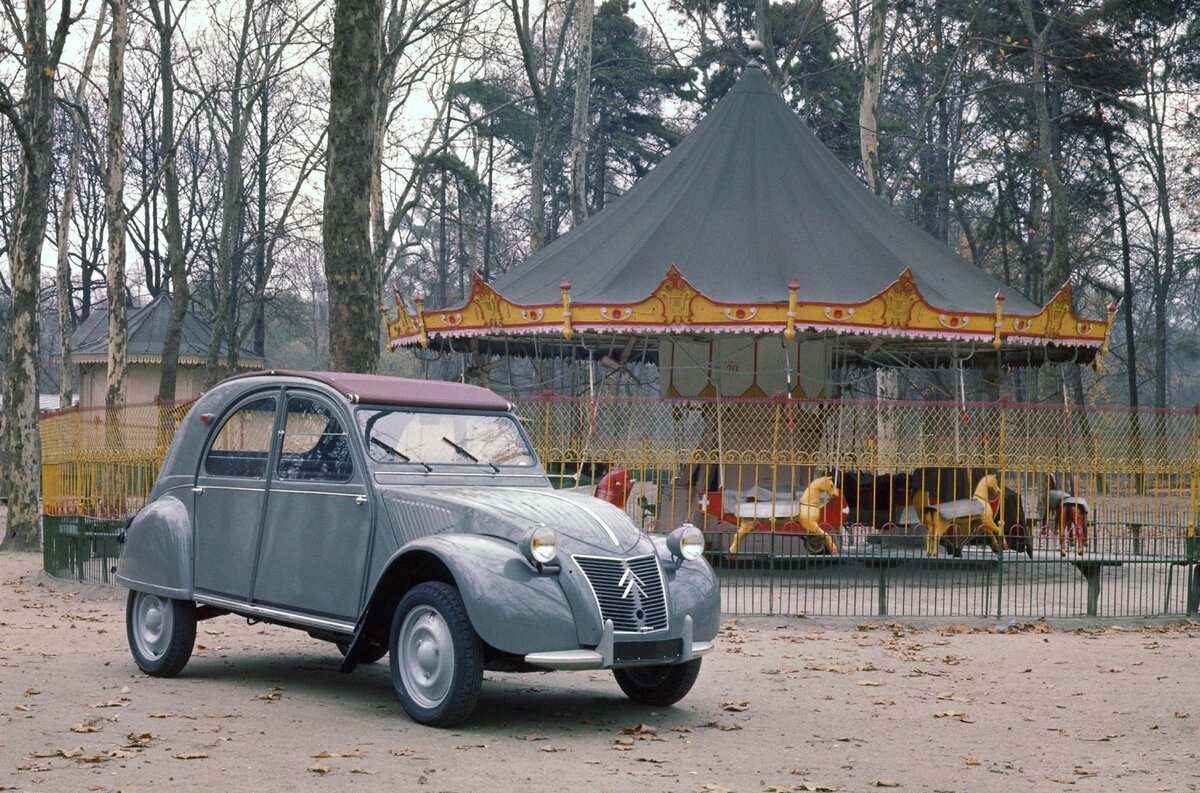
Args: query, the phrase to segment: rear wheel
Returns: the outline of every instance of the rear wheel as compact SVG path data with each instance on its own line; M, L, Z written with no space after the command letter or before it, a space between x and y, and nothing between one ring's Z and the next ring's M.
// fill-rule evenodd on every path
M484 658L481 642L470 623L459 592L452 586L439 582L426 582L413 587L401 600L392 619L390 639L390 668L394 688L406 711L414 721L431 726L449 726L465 720L474 709L481 691Z
M643 704L658 706L666 706L673 705L687 695L698 677L702 659L698 658L681 664L661 666L619 668L613 670L614 677L622 690L630 699Z
M187 663L193 650L196 632L195 608L194 603L131 590L128 595L126 617L128 642L135 661L142 671L152 676L171 677L179 673Z

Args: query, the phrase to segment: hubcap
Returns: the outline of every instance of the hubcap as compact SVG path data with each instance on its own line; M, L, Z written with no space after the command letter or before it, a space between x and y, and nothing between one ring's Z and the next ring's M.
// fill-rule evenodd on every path
M402 624L398 645L400 653L399 666L403 683L408 694L422 707L433 708L445 700L453 681L455 659L451 633L449 627L439 612L430 606L420 605L409 611Z
M153 661L162 657L169 645L172 628L172 614L169 603L156 595L141 593L136 600L134 612L134 632L138 647L142 654Z

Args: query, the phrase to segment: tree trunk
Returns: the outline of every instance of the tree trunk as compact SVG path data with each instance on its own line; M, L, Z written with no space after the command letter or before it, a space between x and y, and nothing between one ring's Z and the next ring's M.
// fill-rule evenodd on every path
M67 171L64 181L62 205L60 211L57 237L56 286L58 305L58 326L60 337L61 376L60 389L60 405L65 408L71 406L74 390L74 376L71 346L73 308L71 300L70 244L70 232L75 203L75 195L82 149L83 132L78 110L71 108L70 113L73 127ZM74 103L77 108L83 104L85 86L89 83L96 52L103 38L105 5L100 5L100 13L74 93Z
M128 0L109 0L113 21L110 37L105 208L106 222L108 226L107 299L108 307L108 345L106 406L110 407L124 402L127 367L128 329L126 318L126 285L125 280L126 229L127 219L123 203L124 153L123 121L124 115L124 60L129 33Z
M257 155L257 209L254 278L256 295L265 292L267 272L267 238L266 225L269 134L269 102L270 92L265 85L260 95L259 144ZM260 356L264 355L266 326L264 305L255 305L253 311L253 351Z
M167 403L176 400L178 361L183 322L189 300L180 209L180 191L176 160L174 129L174 85L172 41L175 24L173 19L170 0L162 0L161 11L157 1L152 1L150 5L159 37L159 56L162 99L162 114L160 134L160 147L163 153L163 187L166 206L164 234L166 238L170 288L173 296L170 314L163 338L162 359L158 397L160 402Z
M71 21L70 3L64 0L54 40L47 42L46 0L26 0L24 95L19 107L6 104L1 108L13 125L21 145L20 179L10 239L10 310L5 344L6 358L3 385L4 411L4 466L8 498L7 532L1 550L26 550L39 548L41 523L39 499L41 479L41 451L38 418L40 313L39 280L53 171L54 83L59 59Z
M546 125L539 121L535 134L531 152L530 175L530 200L531 204L530 239L531 253L535 253L546 245L545 193L544 195L545 169L545 149L547 134Z
M859 112L860 138L860 150L867 186L878 195L883 195L884 184L880 171L878 148L877 119L881 88L886 14L886 0L872 0L867 52Z
M370 197L375 139L382 9L382 0L338 0L334 12L334 31L330 59L330 108L324 201L323 238L330 311L329 336L331 367L338 371L373 373L378 369L380 321L377 305L380 285L371 250L370 221Z
M1031 40L1032 66L1032 98L1038 122L1038 144L1042 178L1049 190L1051 202L1052 242L1051 257L1045 269L1045 289L1051 296L1063 286L1069 274L1067 240L1068 236L1067 199L1055 155L1053 122L1050 113L1048 93L1052 89L1046 76L1046 59L1047 43L1053 23L1053 18L1047 18L1042 30L1038 32L1033 15L1032 0L1021 0L1021 13Z
M573 226L580 226L588 218L587 185L587 159L589 140L589 105L592 59L592 31L594 11L592 0L581 0L580 7L579 32L574 114L572 128L571 179L571 209Z

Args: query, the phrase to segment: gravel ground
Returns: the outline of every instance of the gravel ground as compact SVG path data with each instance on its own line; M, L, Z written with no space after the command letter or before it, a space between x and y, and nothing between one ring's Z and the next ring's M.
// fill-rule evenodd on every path
M341 676L336 649L294 631L228 617L201 623L194 658L178 679L152 679L137 672L125 644L124 592L60 583L43 577L38 554L0 553L0 790L41 791L343 790L516 791L683 791L687 793L899 790L920 791L1184 791L1200 789L1200 698L1194 648L1200 625L1187 622L1090 626L1028 622L1004 628L987 623L910 625L891 622L769 618L728 620L692 694L674 708L650 709L626 701L608 673L487 674L480 706L469 724L449 731L414 726L394 699L385 661Z

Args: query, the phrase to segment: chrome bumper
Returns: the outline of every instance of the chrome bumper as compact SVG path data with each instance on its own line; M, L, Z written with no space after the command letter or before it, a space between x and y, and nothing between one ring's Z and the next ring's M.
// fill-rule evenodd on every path
M655 665L652 659L616 664L614 650L614 628L612 620L605 620L601 641L595 649L581 649L543 652L527 654L524 659L528 664L548 669L561 670L586 670L612 668L616 665L624 666ZM711 652L715 646L713 642L694 642L693 637L693 622L690 615L685 617L681 640L682 651L678 658L663 659L656 663L684 663Z

